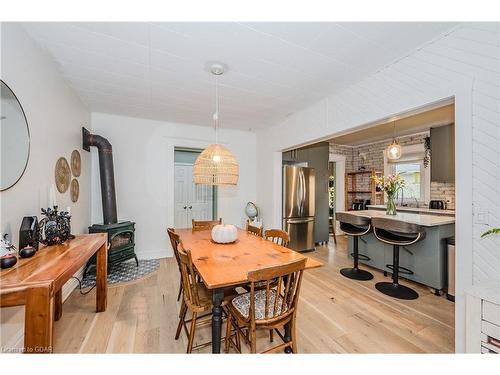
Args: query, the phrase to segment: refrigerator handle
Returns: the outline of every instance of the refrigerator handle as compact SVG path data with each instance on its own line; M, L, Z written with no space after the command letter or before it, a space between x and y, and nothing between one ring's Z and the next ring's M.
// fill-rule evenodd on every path
M305 189L306 184L306 180L304 174L302 174L303 184L303 188L304 186L303 191L302 202L302 206L303 208L306 202L306 187Z
M311 218L303 219L288 219L284 222L287 224L298 224L310 222L314 221L314 219L312 216Z
M306 197L305 186L305 178L303 170L301 169L299 173L299 187L300 191L299 192L300 196L299 209L299 215L303 216L304 211L305 195Z

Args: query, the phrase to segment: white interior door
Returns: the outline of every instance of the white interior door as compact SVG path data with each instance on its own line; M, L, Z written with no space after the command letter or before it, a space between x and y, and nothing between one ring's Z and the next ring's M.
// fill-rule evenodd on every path
M206 185L199 185L192 182L191 186L189 202L189 213L190 217L189 221L191 222L191 219L198 220L212 220L213 218L212 211L213 213L213 190L212 186ZM192 174L192 167L191 172Z
M188 205L190 185L192 182L192 173L190 174L188 165L175 164L175 172L174 176L175 181L174 184L174 200L175 204L174 213L174 228L184 228L188 227ZM191 168L192 171L192 165Z
M194 183L192 174L193 166L192 164L175 163L175 182L174 197L175 205L174 224L176 228L190 228L192 219L199 220L212 220L213 204L213 187L206 185L198 185Z

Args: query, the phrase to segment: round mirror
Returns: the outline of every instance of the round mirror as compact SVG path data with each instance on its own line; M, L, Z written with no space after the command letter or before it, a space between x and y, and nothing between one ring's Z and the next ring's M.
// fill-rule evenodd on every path
M9 87L1 79L1 109L0 134L1 150L0 161L1 165L0 176L0 191L6 190L16 184L22 176L26 168L28 162L30 146L30 137L28 125L24 111L20 103L15 95Z

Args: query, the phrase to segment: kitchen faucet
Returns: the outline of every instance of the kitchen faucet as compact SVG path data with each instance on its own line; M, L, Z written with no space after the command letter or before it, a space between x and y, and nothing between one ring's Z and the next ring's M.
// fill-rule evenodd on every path
M408 205L403 203L404 201L404 192L403 194L404 190L402 189L400 189L401 193L400 206L405 207L403 206L407 206Z

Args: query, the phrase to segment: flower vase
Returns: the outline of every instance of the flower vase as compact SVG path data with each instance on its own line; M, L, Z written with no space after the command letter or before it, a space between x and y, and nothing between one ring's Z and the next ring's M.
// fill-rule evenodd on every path
M397 214L395 201L393 196L389 196L387 197L386 214L389 215L395 215Z

